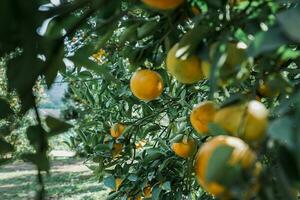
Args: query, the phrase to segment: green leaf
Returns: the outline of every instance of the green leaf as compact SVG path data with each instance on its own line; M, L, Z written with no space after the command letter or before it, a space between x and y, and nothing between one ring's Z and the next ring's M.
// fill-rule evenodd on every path
M38 153L34 154L28 153L29 154L25 153L27 154L22 154L22 159L26 161L29 161L37 166L40 171L49 171L50 167L50 163L48 158L46 154L47 153Z
M154 148L152 149L146 150L146 155L144 159L144 162L147 163L154 161L159 158L161 158L165 156L166 154L159 149L154 149Z
M216 136L217 135L227 135L227 132L221 127L217 124L215 123L209 123L208 126L209 133Z
M154 186L152 190L152 200L158 200L162 189L161 188L158 184Z
M152 124L154 125L150 125L148 128L144 129L146 130L144 131L146 135L152 132L154 132L159 130L162 128L157 124Z
M171 191L171 182L169 181L167 181L163 183L161 187L163 190L167 191Z
M206 180L209 182L213 182L220 179L224 172L224 166L227 166L227 164L230 158L233 151L233 147L223 145L225 146L220 146L217 148L215 150L211 156L208 162L206 176Z
M137 38L137 27L140 25L137 23L135 24L134 24L126 28L124 32L120 35L119 40L120 43L122 44L126 42L127 41L135 41Z
M270 137L276 140L281 143L285 144L289 148L294 148L295 146L294 133L293 128L295 123L293 119L289 117L285 116L287 117L282 117L275 120L270 123L272 124L270 124L267 132Z
M207 2L209 6L209 7L220 8L223 4L224 6L226 1L222 0L215 0L213 1L207 1Z
M118 192L115 192L111 194L107 197L107 200L113 200L117 199L118 195L122 192L120 191L116 191Z
M290 9L280 13L277 15L278 21L284 32L289 38L297 42L300 42L300 29L299 31L300 23L300 6L298 6L298 7Z
M0 99L0 119L5 118L10 115L13 114L13 110L11 109L9 104L8 104L6 100L2 99Z
M85 57L84 53L83 55L79 54L75 54L73 57L69 58L74 62L77 67L84 67L89 70L90 70L100 76L109 81L112 81L116 83L120 83L119 82L114 76L112 76L110 72L107 64L99 65L91 60L90 61L89 57Z
M10 135L11 132L10 127L11 126L6 125L4 127L3 125L0 129L0 136L6 136Z
M14 151L13 150L13 146L7 142L2 138L0 138L0 154L4 154L10 152Z
M45 77L46 83L49 89L52 84L57 76L59 69L64 67L65 65L65 63L63 61L63 48L60 49L60 50L50 57L50 61L49 61L47 69L45 73Z
M205 37L209 30L206 26L202 25L198 25L196 26L185 34L180 41L178 49L176 53L176 57L181 57L179 58L185 59L194 53L197 48L199 47L199 43L202 42L203 38Z
M42 140L42 134L46 133L45 132L41 126L37 125L35 126L29 126L26 131L26 134L29 141L31 145L39 145Z
M111 144L98 144L93 148L97 151L106 152L104 151L109 152L110 152L112 148L111 148L113 144L109 145Z
M65 122L50 116L47 116L45 122L46 120L46 123L50 130L49 132L49 136L53 136L67 131L73 126Z
M151 34L156 30L157 30L157 26L160 24L156 21L150 21L144 24L140 27L137 30L137 35L139 39L141 39Z
M290 41L284 36L279 27L272 27L266 32L260 32L256 35L254 40L251 44L247 50L248 55L254 57L255 57L261 54L272 51L277 49L283 45L290 43Z
M103 182L105 186L110 188L114 190L116 189L115 181L115 177L113 176L109 176L105 178L104 178Z
M138 180L138 176L134 174L130 174L128 177L128 181L129 180L133 182L137 181Z

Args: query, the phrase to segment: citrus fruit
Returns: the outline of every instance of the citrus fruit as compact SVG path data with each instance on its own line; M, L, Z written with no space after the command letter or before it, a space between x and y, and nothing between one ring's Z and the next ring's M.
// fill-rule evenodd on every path
M138 149L142 149L147 143L147 141L145 140L141 140L135 143L135 148Z
M141 194L138 194L138 195L132 198L133 197L129 197L128 200L142 200L142 198Z
M125 129L125 126L123 124L117 123L118 124L114 124L110 129L111 136L115 138L119 138Z
M183 138L176 140L178 141L173 141L172 145L172 149L176 155L183 158L187 158L193 155L194 151L195 153L196 145L195 140L192 138L185 138L181 137Z
M230 193L230 189L223 185L213 180L207 181L208 163L214 161L210 159L219 159L213 156L214 152L220 147L232 147L232 152L229 158L225 165L233 166L240 165L244 171L245 170L253 166L256 159L255 153L251 150L247 144L240 139L235 137L229 136L216 136L207 142L203 144L197 153L195 159L195 171L197 179L200 185L205 189L212 194L216 196L221 196ZM230 173L225 170L221 172L226 178L226 173ZM217 166L221 169L227 166Z
M233 105L223 108L216 112L214 119L215 124L216 123L224 129L234 136L240 137L248 141L254 142L260 140L264 138L268 122L268 111L266 107L260 102L256 100L251 100L250 102L246 103L237 104Z
M138 98L142 100L149 101L153 100L160 96L163 90L163 82L161 76L156 72L148 69L144 69L138 71L134 73L130 81L130 88L133 94Z
M157 9L165 10L174 9L181 5L184 1L185 0L142 0L144 3L150 7Z
M259 83L258 90L258 94L263 97L274 97L279 95L279 89L272 87L270 82L262 80L260 80Z
M229 6L230 4L232 6L237 5L242 2L247 1L245 0L229 0L228 4L229 2Z
M121 185L123 181L121 178L116 178L115 181L115 190L117 191Z
M216 107L214 103L210 101L206 101L197 105L192 111L190 115L190 121L194 129L199 133L204 133L208 132L208 124L214 120L214 116L216 112Z
M147 198L151 198L152 196L152 187L149 185L148 185L143 189L144 197Z
M167 69L169 73L173 76L180 82L186 84L192 84L204 79L204 76L202 68L204 61L200 60L197 56L193 55L190 56L184 60L176 56L176 53L179 47L178 43L172 47L168 53L166 63Z
M119 155L122 151L123 147L123 144L119 143L115 143L113 146L113 155L115 156Z
M194 5L191 9L192 13L196 16L201 14L201 12L199 8L195 6Z

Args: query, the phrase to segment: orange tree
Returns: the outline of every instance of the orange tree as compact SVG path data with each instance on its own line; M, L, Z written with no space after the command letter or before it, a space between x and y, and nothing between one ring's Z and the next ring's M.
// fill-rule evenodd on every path
M0 56L4 57L18 49L19 54L12 57L5 63L8 89L16 91L21 101L21 108L17 112L24 113L31 109L35 111L37 121L36 125L28 127L27 133L28 139L35 149L35 153L24 155L24 159L34 162L38 167L39 199L45 196L41 171L49 171L49 161L47 155L47 138L66 130L71 126L60 120L49 117L44 121L40 117L33 90L37 80L43 80L50 87L59 71L71 85L67 97L72 105L65 113L66 119L72 119L75 135L70 138L70 144L98 165L94 169L95 175L111 189L109 199L272 199L296 199L298 194L300 165L298 149L300 145L299 126L299 75L300 11L299 1L251 0L247 1L207 0L80 0L55 2L48 4L43 1L14 1L4 0L0 10L0 23L6 29L0 30ZM4 96L1 102L1 118L5 119L14 114ZM2 134L0 146L2 154L14 150Z

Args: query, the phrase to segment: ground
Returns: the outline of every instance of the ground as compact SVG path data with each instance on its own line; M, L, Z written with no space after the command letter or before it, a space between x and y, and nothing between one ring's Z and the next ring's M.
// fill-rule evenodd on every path
M47 199L56 200L77 200L81 199L88 200L105 200L107 193L107 189L95 179L88 167L84 164L84 160L72 157L72 153L64 152L60 151L52 154L59 154L59 157L54 155L54 159L52 162L51 173L45 176L45 183L47 192ZM16 163L0 166L0 200L13 200L34 199L34 192L36 189L36 175L35 177L36 172L33 165L21 162L14 162Z

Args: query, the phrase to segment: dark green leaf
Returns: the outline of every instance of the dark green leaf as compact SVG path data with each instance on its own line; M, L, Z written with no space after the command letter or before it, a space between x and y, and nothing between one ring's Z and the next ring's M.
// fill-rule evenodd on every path
M300 6L298 6L298 7L290 9L289 9L286 11L279 13L277 17L280 24L280 25L289 38L299 43L300 43L300 29L299 31L300 23Z
M0 136L7 136L11 133L10 126L6 125L8 126L2 126L0 129Z
M13 151L13 146L4 140L5 139L0 138L0 154L3 154Z
M215 123L209 123L208 125L209 133L213 135L227 135L227 132L217 124Z
M163 183L161 188L166 191L171 191L171 182L169 181L167 181Z
M270 52L277 49L283 45L290 43L290 42L282 33L280 28L278 27L272 27L274 28L270 28L267 32L260 32L256 35L254 40L251 44L247 50L249 56L251 56L255 57L261 54L268 52Z
M10 115L13 114L13 110L11 109L9 104L8 104L6 100L2 99L0 99L0 119L5 118Z
M106 186L114 190L116 189L115 178L114 176L109 176L105 178L104 178L103 182L105 186Z
M138 176L134 174L132 174L128 176L128 180L133 181L134 182L138 180Z
M219 180L220 176L222 176L224 172L224 166L227 166L229 160L233 151L233 147L227 146L219 146L219 147L215 149L208 162L206 175L206 179L208 182L212 182L218 180Z
M278 141L288 146L286 147L292 148L295 146L294 133L293 129L295 121L289 117L282 117L273 121L269 126L268 131L268 135L274 139Z
M22 155L22 159L26 161L29 161L36 165L40 171L49 171L50 167L50 163L48 158L46 154L44 153L39 153L33 154L29 153L31 154L24 154Z
M67 130L73 126L63 121L50 116L47 116L46 121L45 119L47 126L48 126L50 130L49 132L49 136L53 136L64 132L69 131Z
M45 132L41 126L37 125L35 126L31 126L27 128L26 133L27 137L30 142L31 145L39 145L42 141L42 134L45 134Z
M158 184L154 186L152 190L152 200L158 200L162 189L161 188Z

